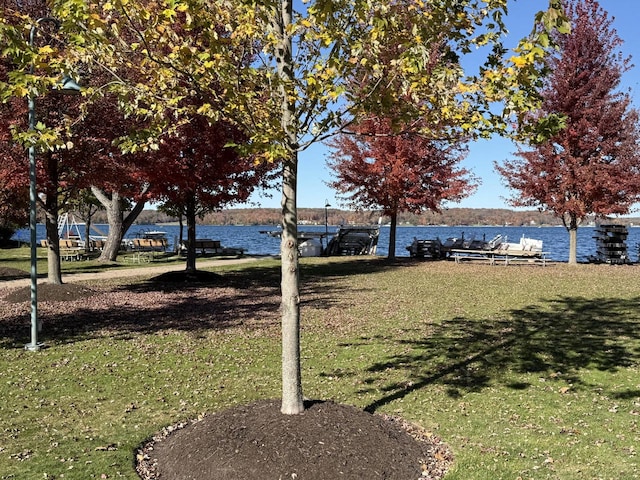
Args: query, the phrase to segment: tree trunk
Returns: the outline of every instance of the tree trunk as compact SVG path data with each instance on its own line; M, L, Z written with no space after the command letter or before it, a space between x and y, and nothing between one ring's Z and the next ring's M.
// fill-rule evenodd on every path
M565 225L569 233L569 252L568 265L577 265L577 238L578 222L576 216L572 215L568 224L569 225Z
M392 260L395 259L396 245L397 220L397 211L392 214L390 218L391 220L389 232L388 259Z
M180 249L180 245L182 245L184 237L184 225L182 212L178 214L179 232L179 238L177 243L176 241L176 245L175 247L176 253L179 253Z
M285 414L298 414L304 410L301 375L300 347L299 270L298 253L296 191L297 177L297 154L293 154L291 159L286 160L283 167L282 200L281 272L282 339L282 400L281 411Z
M59 240L58 223L59 210L58 203L58 164L57 160L50 153L46 155L48 184L44 202L45 224L48 248L47 249L47 260L48 266L47 281L49 284L62 285L62 280Z
M84 235L85 233L85 243L84 247L85 253L89 253L91 249L91 242L90 238L91 224L92 216L91 214L85 218L85 230Z
M186 207L187 233L187 249L186 272L192 273L196 273L196 250L195 246L196 234L196 215L195 198L193 197L188 199Z
M577 265L577 226L574 228L569 228L569 255L568 264L573 265Z
M116 261L118 253L121 247L122 239L124 235L122 205L121 198L117 192L113 192L110 200L102 191L92 188L92 190L104 207L106 211L109 228L106 241L98 261L104 263Z
M289 29L293 22L293 0L282 0L278 10L274 11L274 19L273 26L280 40L275 52L276 62L280 79L281 115L281 125L285 135L285 145L290 155L283 160L282 183L281 289L282 331L282 396L281 413L286 414L298 414L304 411L301 376L300 345L299 273L297 227L297 196L298 136L295 99L290 90L294 84L295 79L292 38Z
M112 192L110 199L106 193L93 185L90 189L106 210L109 226L109 230L105 244L101 254L98 260L100 262L115 262L124 236L139 214L143 211L145 204L144 200L138 201L126 218L124 218L123 209L123 199L118 192ZM142 193L146 193L147 187L145 187Z
M57 207L54 212L46 212L45 219L45 224L47 240L47 262L48 266L47 281L49 284L62 285L62 280L60 254L60 242L57 223Z

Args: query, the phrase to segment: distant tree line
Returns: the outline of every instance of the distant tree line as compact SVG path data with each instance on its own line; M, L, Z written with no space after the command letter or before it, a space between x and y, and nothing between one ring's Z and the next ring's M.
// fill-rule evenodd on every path
M535 210L521 210L478 208L448 208L439 213L428 212L420 214L403 213L399 215L398 225L475 225L552 226L562 225L561 220L549 212L542 212ZM209 213L197 220L200 225L271 225L276 226L280 224L281 212L276 208L238 208ZM375 224L379 222L388 223L390 219L375 211L352 211L329 208L327 212L328 225L355 224ZM179 219L161 211L148 209L143 211L137 219L136 224L157 224L178 222ZM300 208L299 213L299 224L325 225L325 208ZM617 218L610 223L640 224L640 218ZM94 215L94 223L106 223L106 215L103 210Z

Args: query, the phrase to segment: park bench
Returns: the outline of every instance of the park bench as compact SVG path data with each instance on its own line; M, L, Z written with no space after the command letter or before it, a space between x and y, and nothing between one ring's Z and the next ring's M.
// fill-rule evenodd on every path
M132 254L124 257L124 262L135 263L148 263L156 258L157 254L164 254L168 246L168 242L166 238L136 238L132 240Z
M77 240L69 239L60 239L59 243L60 251L60 259L68 261L78 261L84 259L84 248L80 246Z
M207 239L195 239L194 243L196 254L202 255L211 254L219 254L223 253L224 249L221 245L221 241L217 240ZM187 248L187 242L182 242L180 246L180 254L186 254Z

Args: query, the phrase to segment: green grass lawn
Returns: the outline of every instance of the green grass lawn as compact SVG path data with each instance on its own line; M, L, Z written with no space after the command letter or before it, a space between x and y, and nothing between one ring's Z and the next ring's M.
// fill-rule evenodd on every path
M98 256L98 252L94 252L89 255L88 260L76 261L71 261L61 260L61 271L65 274L88 272L96 272L103 271L107 269L134 268L142 266L151 266L155 264L174 264L185 263L185 258L169 252L165 253L157 252L153 260L150 264L142 263L134 263L127 260L132 258L134 252L120 252L117 263L105 264L97 261ZM30 249L27 245L19 248L0 249L0 266L23 270L28 276L31 264ZM48 270L47 259L47 248L38 247L37 252L37 273L40 278L45 278Z
M406 261L391 265L384 261L355 258L304 259L302 260L303 384L307 398L329 399L377 412L398 414L428 430L451 446L456 460L445 480L608 479L640 479L640 291L638 284L639 266L498 266ZM49 348L36 352L25 352L0 330L0 417L0 479L46 479L135 478L134 461L136 447L164 427L240 403L280 396L280 338L277 324L209 329L158 328L152 331L93 330L89 336L74 332L48 341ZM218 271L237 285L260 279L277 287L279 263L267 260ZM244 315L243 311L230 308L225 315Z

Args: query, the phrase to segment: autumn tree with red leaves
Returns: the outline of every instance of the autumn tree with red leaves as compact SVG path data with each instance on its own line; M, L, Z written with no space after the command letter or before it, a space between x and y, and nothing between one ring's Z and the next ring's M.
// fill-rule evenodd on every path
M513 206L535 206L553 213L562 220L569 233L570 243L569 264L577 263L577 230L580 223L590 214L602 216L628 213L632 205L640 200L640 167L639 144L640 136L638 111L632 108L630 94L618 91L622 74L630 69L630 59L622 57L619 49L622 43L612 25L613 21L595 0L573 0L567 3L567 13L572 22L572 34L557 37L559 52L548 59L550 74L541 93L544 99L540 114L560 114L566 118L566 128L542 143L531 142L531 150L519 150L517 158L496 166L509 187L519 191L519 196L511 200Z
M125 118L124 114L118 109L117 100L114 96L107 95L95 99L86 109L83 121L75 131L79 144L74 150L74 154L84 156L82 187L89 189L106 211L109 228L107 238L99 258L99 262L112 262L116 261L122 240L128 230L144 207L149 197L148 171L154 168L149 159L151 154L135 153L123 153L116 143L118 139L129 134L144 124L133 117ZM92 83L100 85L101 78L91 78ZM105 117L111 121L105 122Z
M62 284L57 221L59 209L72 195L77 185L78 176L74 172L74 161L69 155L73 143L71 139L71 123L78 114L78 102L61 93L57 84L36 95L32 90L29 94L35 99L36 126L35 131L16 136L14 131L27 131L28 119L27 98L14 96L8 97L0 110L0 135L3 139L2 154L3 164L0 174L4 188L15 196L28 191L29 179L29 161L25 147L35 143L37 188L36 202L44 214L48 245L47 256L48 260L47 279L50 284ZM24 22L24 14L49 21L31 24L33 36L25 35L21 37L25 51L30 51L34 58L63 51L65 46L58 33L58 25L50 17L46 2L35 0L20 2L5 0L0 2L0 13L7 24L18 25ZM19 66L7 55L1 58L0 82L4 82L13 75L23 74L25 69ZM40 59L34 62L27 71L35 78L41 79L52 74L41 67L46 61ZM16 209L25 202L15 202ZM39 136L39 142L33 136Z
M155 199L169 203L173 211L184 216L187 222L187 253L186 272L196 272L196 217L200 217L209 212L219 210L226 206L245 202L256 188L269 186L275 164L266 162L260 162L251 156L241 156L230 144L240 144L247 139L238 128L227 122L222 121L214 122L204 116L193 115L172 134L162 138L159 151L153 153L152 161L154 166L148 174L152 193Z
M0 156L3 160L0 164L0 245L4 241L8 241L16 230L28 224L29 216L28 168L17 169L12 159L25 159L26 155L24 149L12 140L11 130L12 122L8 120L14 116L13 110L17 107L19 112L23 112L26 117L26 102L12 102L0 103ZM6 62L0 62L0 79L6 78L8 71Z
M328 144L333 150L328 164L333 168L336 179L328 184L341 194L349 206L359 209L379 209L391 219L388 258L394 258L397 217L400 212L420 213L428 210L438 211L443 201L458 201L475 189L475 180L466 169L460 168L458 164L467 153L462 141L440 141L430 140L414 133L394 134L390 119L374 118L362 122L355 126L353 134L340 134Z

